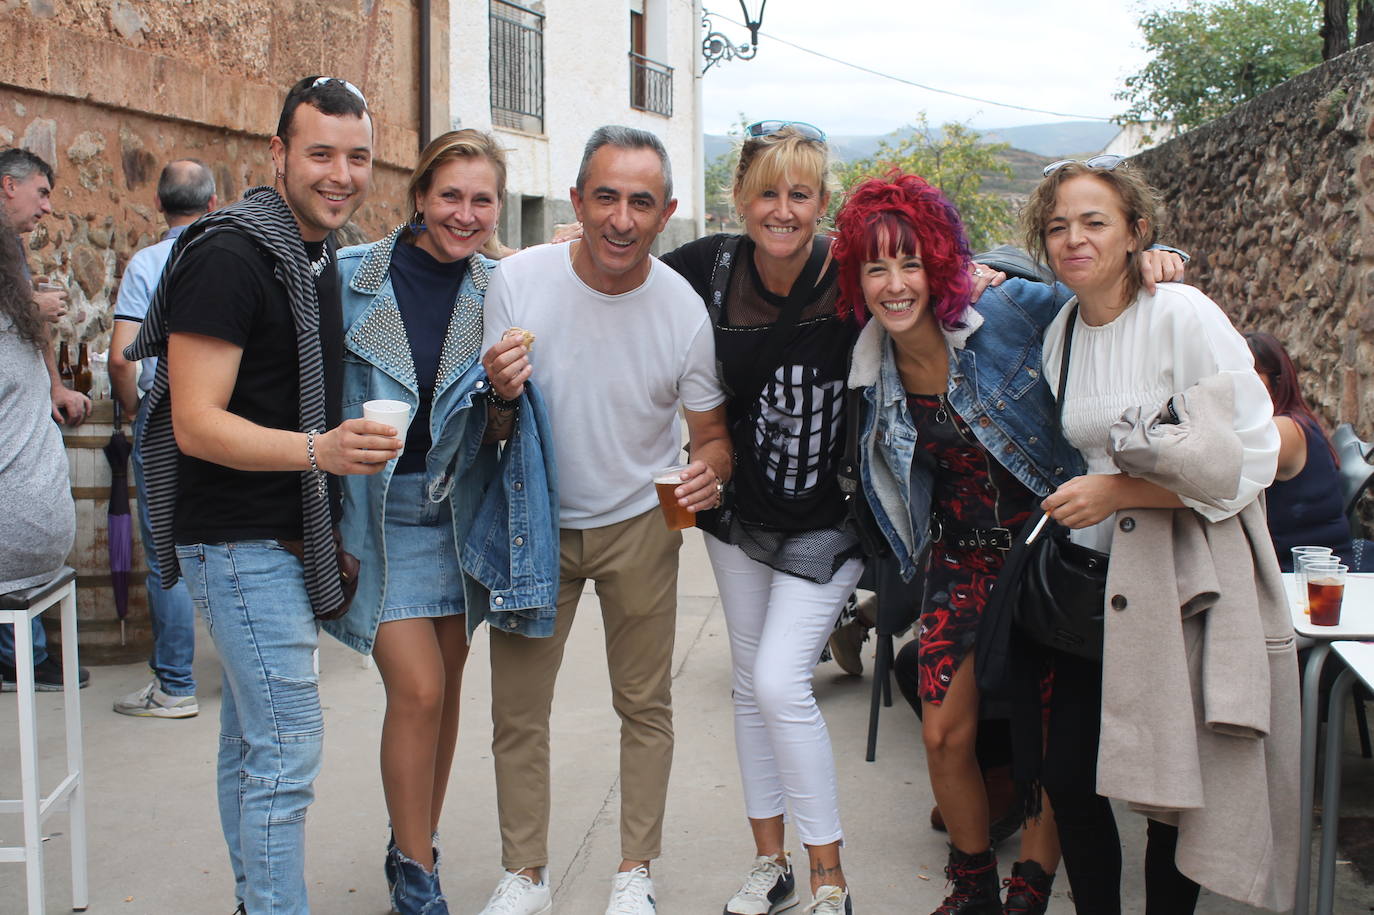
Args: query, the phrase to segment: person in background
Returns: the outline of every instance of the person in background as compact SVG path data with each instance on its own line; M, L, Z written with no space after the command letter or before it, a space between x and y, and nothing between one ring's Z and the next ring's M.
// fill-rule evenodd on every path
M123 349L135 340L174 244L185 228L218 205L213 172L197 159L179 159L165 165L158 182L155 205L167 222L168 231L160 241L135 253L126 265L116 303L109 355L109 372L113 393L126 414L133 417L134 448L131 461L137 493L139 529L147 566L146 589L153 634L153 652L149 662L154 679L142 688L113 702L113 711L136 717L187 718L199 714L192 666L195 646L194 608L183 582L164 590L152 534L141 444L148 417L141 408L143 396L153 385L157 358L135 363L124 358Z
M438 136L423 151L406 190L413 217L378 242L340 250L345 348L343 409L345 416L361 414L363 402L380 399L404 402L411 413L402 455L376 475L344 478L343 547L362 558L358 590L348 614L323 626L348 646L374 657L387 693L380 748L382 783L392 830L384 868L394 909L402 915L443 915L449 911L439 881L437 835L458 733L461 685L471 632L485 616L475 596L470 614L459 553L480 496L495 475L494 446L455 469L430 454L436 441L482 439L488 424L487 380L479 361L484 296L495 266L496 230L505 189L505 155L489 134L463 129ZM490 421L506 437L513 426L514 412L490 408ZM434 498L447 474L454 474L443 499Z
M1354 546L1343 504L1343 488L1336 451L1305 399L1295 367L1283 345L1274 336L1260 331L1243 334L1255 361L1255 368L1273 400L1274 423L1279 432L1280 448L1275 482L1266 491L1267 522L1281 569L1292 572L1292 548L1301 545L1327 546L1354 570Z
M0 420L5 428L4 444L0 448L0 537L6 546L0 552L0 594L37 586L49 582L63 565L74 541L76 525L75 509L70 490L67 456L60 431L50 418L51 398L43 363L49 330L33 303L32 285L23 274L21 249L16 245L2 243L11 231L6 214L0 210ZM43 653L43 660L35 667L35 689L61 688L61 664ZM12 633L8 632L10 655L0 666L6 689L13 689L17 673L14 667ZM35 640L35 657L41 648Z
M0 245L11 250L19 276L19 287L31 307L46 322L55 323L66 315L68 294L62 290L38 291L25 257L22 236L32 231L40 220L52 212L50 198L54 175L51 166L40 157L22 148L0 150L0 211L8 225L0 234ZM50 337L44 327L39 343L49 387L50 411L53 420L79 426L90 413L90 400L84 395L64 386L59 375ZM43 691L57 691L63 688L63 665L48 655L46 633L36 616L31 624L34 659L35 689ZM2 624L0 632L0 689L13 691L16 675L12 625ZM78 671L81 688L88 686L90 675L84 667Z

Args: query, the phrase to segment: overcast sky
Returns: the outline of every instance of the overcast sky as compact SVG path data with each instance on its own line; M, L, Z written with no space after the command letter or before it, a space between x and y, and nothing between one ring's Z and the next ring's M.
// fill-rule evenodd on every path
M1000 102L1064 112L1068 117L1018 110L951 97L867 74L811 55L761 34L756 58L718 63L704 76L704 126L708 133L723 133L737 122L741 110L752 120L775 118L806 120L835 135L884 133L912 121L923 110L934 125L957 119L982 129L1117 115L1126 105L1112 96L1147 59L1136 23L1144 10L1179 6L1183 0L984 0L978 4L914 0L768 0L761 31L815 51L930 86ZM738 0L706 0L706 10L720 13L712 24L737 44L747 40L748 31L722 18L743 21ZM757 11L759 0L745 0L751 11Z

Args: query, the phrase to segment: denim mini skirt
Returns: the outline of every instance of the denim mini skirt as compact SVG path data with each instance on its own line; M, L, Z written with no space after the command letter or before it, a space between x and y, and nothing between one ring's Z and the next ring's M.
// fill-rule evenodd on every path
M388 486L385 519L385 536L387 559L387 575L381 622L414 618L430 618L464 614L462 574L457 558L450 500L431 502L426 495L426 473L393 475Z

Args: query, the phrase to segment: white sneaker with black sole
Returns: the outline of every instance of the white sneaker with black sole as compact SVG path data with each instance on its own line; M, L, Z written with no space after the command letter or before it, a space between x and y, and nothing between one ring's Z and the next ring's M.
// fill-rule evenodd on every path
M545 915L552 911L551 894L547 879L547 868L540 868L538 882L523 874L506 872L479 915Z
M614 876L612 889L605 915L656 915L656 904L652 879L644 866L638 866L629 871L619 872Z
M750 871L740 889L724 907L723 915L770 915L790 909L798 904L795 888L795 881L789 856L785 856L785 864L780 864L774 857L765 855L756 858Z

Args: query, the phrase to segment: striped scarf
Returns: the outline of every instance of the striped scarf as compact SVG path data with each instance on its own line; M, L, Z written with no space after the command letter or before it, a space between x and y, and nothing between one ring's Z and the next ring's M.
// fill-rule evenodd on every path
M299 431L326 430L326 416L322 349L319 334L319 310L314 279L295 217L274 188L260 185L246 191L242 200L206 215L185 230L174 246L137 338L124 352L129 361L158 356L154 385L147 395L147 420L141 445L149 513L164 588L170 588L179 578L173 530L177 490L178 448L173 433L167 359L169 278L188 249L213 231L232 230L247 236L272 257L275 276L287 291L296 332L299 355ZM305 560L304 579L311 605L317 614L337 609L343 601L327 496L322 491L315 471L301 473Z

